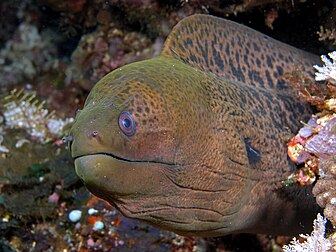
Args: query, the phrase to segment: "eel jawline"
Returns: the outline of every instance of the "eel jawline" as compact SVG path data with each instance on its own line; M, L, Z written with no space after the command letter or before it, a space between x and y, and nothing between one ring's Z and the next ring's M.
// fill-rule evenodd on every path
M75 160L82 157L88 156L103 155L108 156L117 160L133 163L151 163L162 164L171 166L175 166L178 165L177 163L169 162L154 160L134 160L128 159L115 155L111 153L103 152L98 152L94 153L90 153L86 154L78 155L72 158Z

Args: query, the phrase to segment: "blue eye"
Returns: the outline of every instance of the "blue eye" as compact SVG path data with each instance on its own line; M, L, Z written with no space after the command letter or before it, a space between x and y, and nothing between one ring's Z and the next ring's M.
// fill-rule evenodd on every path
M124 134L129 137L135 134L136 130L136 127L135 122L133 117L130 113L126 112L122 112L119 117L119 122L118 120L119 126L119 127Z
M127 128L131 127L131 121L127 118L126 117L123 121L123 125L126 129Z

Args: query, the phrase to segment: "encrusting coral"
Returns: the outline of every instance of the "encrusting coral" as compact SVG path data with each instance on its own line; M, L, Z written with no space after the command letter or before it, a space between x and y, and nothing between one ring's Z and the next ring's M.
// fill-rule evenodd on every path
M66 82L69 83L74 80L79 82L84 89L90 90L93 84L105 75L115 69L124 65L132 62L150 58L159 53L163 42L163 40L157 39L156 43L152 43L149 38L138 32L127 32L120 29L115 25L112 24L107 27L105 26L99 26L95 32L89 34L83 35L76 49L71 56L72 60L72 64L66 69Z
M324 160L320 162L320 178L315 185L313 189L313 194L315 195L317 203L324 208L324 213L325 217L331 221L334 226L336 225L336 160L335 155L329 159Z

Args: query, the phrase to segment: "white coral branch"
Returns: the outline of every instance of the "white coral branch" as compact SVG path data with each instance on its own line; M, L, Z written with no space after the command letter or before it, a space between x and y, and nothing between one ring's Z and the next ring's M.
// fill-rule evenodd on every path
M334 84L336 84L336 51L332 51L334 52L328 53L328 55L330 58L329 60L326 55L322 55L320 59L324 62L324 66L322 66L314 65L314 67L317 71L315 74L315 80L320 81L328 81ZM332 60L332 61L330 60L331 58Z
M332 60L329 59L326 55L322 55L320 59L324 62L324 66L322 66L314 65L314 67L317 71L315 74L315 80L318 81L326 81L324 80L331 82L331 83L336 85L336 51L332 51L334 52L330 52L328 55Z
M316 219L314 221L314 229L311 234L312 235L306 235L300 234L301 237L306 239L306 241L302 243L301 243L295 238L292 240L290 244L283 247L283 251L286 252L325 252L331 249L332 244L330 240L330 239L325 238L325 225L327 220L320 214L318 214Z

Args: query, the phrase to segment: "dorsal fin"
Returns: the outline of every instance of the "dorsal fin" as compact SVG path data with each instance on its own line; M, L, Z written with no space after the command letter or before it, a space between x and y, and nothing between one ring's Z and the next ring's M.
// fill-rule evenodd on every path
M250 28L231 21L207 15L198 14L184 19L174 27L166 42L161 55L175 58L204 71L208 71L233 81L238 81L259 87L275 90L282 90L284 81L279 77L287 72L291 72L300 65L302 65L303 71L313 77L313 64L319 63L319 58L316 56L271 38Z

